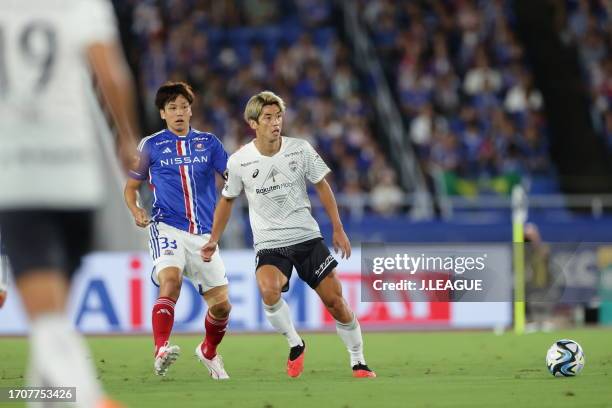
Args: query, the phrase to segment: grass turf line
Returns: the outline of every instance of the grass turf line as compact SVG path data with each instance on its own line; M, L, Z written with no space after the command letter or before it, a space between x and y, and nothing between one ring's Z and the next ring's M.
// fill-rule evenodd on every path
M181 347L181 356L165 378L153 376L152 341L149 337L88 337L102 383L110 394L130 407L293 407L459 407L519 406L524 407L612 407L612 329L585 329L548 333L539 333L520 336L509 334L499 336L486 332L392 333L364 333L367 363L379 374L377 379L352 379L347 353L336 334L303 334L308 346L304 373L300 379L289 379L284 370L288 349L284 338L275 334L243 336L228 334L220 347L231 380L224 382L213 381L192 353L201 338L196 336L173 336L172 341ZM585 370L576 378L554 378L547 372L544 361L546 349L559 338L570 338L579 342L585 350L586 361ZM27 354L27 340L20 338L1 339L0 358L0 387L22 386ZM12 403L4 406L17 407L21 405Z

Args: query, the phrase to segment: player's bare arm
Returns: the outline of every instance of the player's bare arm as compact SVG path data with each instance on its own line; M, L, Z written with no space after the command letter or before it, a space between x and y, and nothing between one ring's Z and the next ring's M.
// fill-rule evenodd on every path
M118 151L121 162L125 171L135 168L136 148L136 136L139 132L137 118L135 110L135 92L132 78L118 45L114 43L95 43L88 47L87 52L88 61L97 80L106 107L110 112L113 121L118 131Z
M129 210L134 218L136 225L143 228L147 226L150 222L150 220L146 210L142 208L138 205L138 198L139 194L138 191L142 182L142 181L130 178L128 178L124 191L124 197Z
M211 259L217 248L218 241L220 238L226 226L231 214L234 198L230 198L223 196L221 196L214 213L213 224L209 241L201 248L200 254L204 262L210 262Z
M333 229L333 234L332 243L336 253L340 250L342 258L348 259L351 254L351 247L350 242L345 232L340 218L336 201L330 186L325 179L323 179L314 185L321 202L332 223Z

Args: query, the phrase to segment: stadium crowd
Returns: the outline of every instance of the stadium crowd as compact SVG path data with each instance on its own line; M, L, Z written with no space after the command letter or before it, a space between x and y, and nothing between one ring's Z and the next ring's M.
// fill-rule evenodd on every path
M543 114L543 97L534 84L522 46L517 38L511 0L409 1L374 0L361 2L362 19L367 26L393 84L408 127L410 137L428 175L445 175L446 186L451 193L472 192L449 181L459 178L484 181L477 186L503 193L514 182L525 176L541 180L554 180L554 170L548 153L546 120ZM591 89L595 129L612 145L612 115L610 107L612 86L611 23L612 4L604 0L566 0L566 33L573 39L585 68L586 79ZM539 183L545 193L554 183ZM506 183L486 183L487 180L505 179Z
M551 175L552 169L547 149L546 122L542 113L543 97L534 86L532 78L524 59L524 51L512 27L513 20L509 0L482 1L446 1L436 0L423 2L375 0L362 2L362 18L367 26L393 84L409 131L409 136L422 162L423 169L430 175L445 175L446 182L460 177L469 180L497 180L505 178L507 183L478 184L477 190L507 192L511 183L525 175ZM447 185L449 192L468 193Z
M604 0L591 1L585 0L570 0L567 6L567 33L577 47L591 96L593 122L596 130L605 140L610 149L612 149L612 19L612 3Z
M272 89L288 102L284 134L309 139L333 169L332 186L348 199L352 213L368 202L374 211L385 214L398 212L403 196L395 170L390 164L374 130L375 120L364 84L351 57L349 40L342 37L343 24L330 0L228 0L211 2L196 0L151 1L134 1L130 21L140 57L140 78L148 128L152 131L160 126L153 102L154 90L167 79L184 79L191 83L199 96L194 110L194 126L217 134L231 153L253 136L241 117L248 96L262 89ZM507 193L512 184L526 177L545 181L540 192L556 191L541 93L536 88L517 35L510 0L429 0L425 1L361 0L355 3L391 81L406 124L406 128L426 174L444 181L449 194ZM578 45L592 95L594 125L612 147L612 74L610 6L605 0L567 0L567 32Z
M242 112L249 96L265 89L273 90L286 101L288 109L285 116L284 134L309 140L318 150L333 171L330 182L336 190L350 197L371 194L374 210L382 213L393 212L398 208L393 201L379 197L391 194L397 202L402 200L395 171L389 164L372 131L372 113L350 58L348 47L333 24L334 9L330 1L304 0L289 2L271 0L221 1L205 1L178 0L165 2L145 1L135 3L132 18L132 30L137 40L140 54L140 78L147 121L151 132L160 126L153 101L155 89L167 79L182 79L192 84L198 97L194 106L193 127L217 134L230 154L253 137L252 132L242 118Z

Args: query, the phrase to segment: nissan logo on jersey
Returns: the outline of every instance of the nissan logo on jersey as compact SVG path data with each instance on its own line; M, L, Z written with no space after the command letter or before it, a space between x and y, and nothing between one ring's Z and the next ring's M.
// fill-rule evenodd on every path
M164 159L160 159L160 163L162 167L170 165L194 164L201 163L208 163L208 157L203 155L202 156L186 157L179 157Z

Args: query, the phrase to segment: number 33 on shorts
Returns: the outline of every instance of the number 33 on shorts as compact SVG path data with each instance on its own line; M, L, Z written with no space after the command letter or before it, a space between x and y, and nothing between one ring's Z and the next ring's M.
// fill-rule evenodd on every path
M218 251L215 254L209 263L203 262L200 255L200 249L210 238L210 234L196 235L178 229L161 222L152 222L150 226L150 239L149 243L154 267L152 275L153 282L158 285L157 273L168 267L176 267L195 284L201 286L204 293L214 287L228 284L224 265Z
M159 237L158 240L160 247L162 250L170 248L171 249L177 249L177 241L175 240L170 240L166 237Z
M154 262L163 256L173 256L178 255L179 243L179 237L176 236L176 232L173 228L161 223L150 223L150 234L149 245L152 258ZM183 248L181 245L181 251Z

